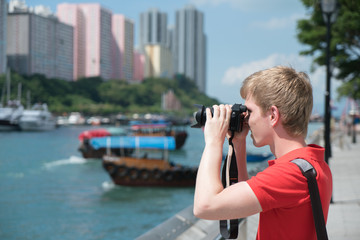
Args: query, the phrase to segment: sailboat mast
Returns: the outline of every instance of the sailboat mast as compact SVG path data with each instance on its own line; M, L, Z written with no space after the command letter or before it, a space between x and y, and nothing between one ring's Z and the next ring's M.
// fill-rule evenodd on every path
M10 74L10 70L8 67L6 76L7 88L7 100L6 98L7 102L4 104L7 105L9 103L10 99L10 89L11 81Z
M22 85L20 82L18 85L18 99L19 105L21 102L21 97Z
M31 99L30 101L31 97L31 93L28 89L27 94L27 109L30 109L30 107L31 101L30 103Z
M6 105L5 103L4 105L4 100L5 90L6 80L4 83L4 87L2 89L2 93L0 102L0 106L2 107Z

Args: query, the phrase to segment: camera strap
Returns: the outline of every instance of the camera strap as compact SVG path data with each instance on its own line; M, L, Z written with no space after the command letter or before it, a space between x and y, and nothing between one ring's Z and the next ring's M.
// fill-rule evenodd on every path
M295 159L291 161L291 162L296 164L300 169L302 173L307 179L312 209L315 226L316 230L317 238L319 240L327 240L328 238L322 207L318 186L316 179L317 174L314 168L309 162L304 159Z
M238 172L237 167L236 158L232 141L234 135L234 131L232 131L232 135L229 139L229 146L228 153L224 161L222 171L222 183L224 188L231 186L233 184L238 182ZM220 232L223 238L228 239L236 239L238 235L238 226L239 220L237 219L233 219L229 220L221 220L219 221L220 227Z

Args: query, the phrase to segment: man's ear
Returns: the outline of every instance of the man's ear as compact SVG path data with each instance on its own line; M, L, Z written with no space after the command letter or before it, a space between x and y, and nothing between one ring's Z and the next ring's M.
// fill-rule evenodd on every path
M280 118L280 114L279 109L275 106L271 106L270 111L270 123L274 128L279 122Z

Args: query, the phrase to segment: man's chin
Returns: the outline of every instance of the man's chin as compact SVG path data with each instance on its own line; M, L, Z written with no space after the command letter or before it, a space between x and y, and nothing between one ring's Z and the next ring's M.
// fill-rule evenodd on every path
M252 133L251 133L250 137L251 137L253 144L253 145L257 147L257 145Z
M252 134L249 136L251 136L253 144L255 147L262 147L265 146L256 141Z

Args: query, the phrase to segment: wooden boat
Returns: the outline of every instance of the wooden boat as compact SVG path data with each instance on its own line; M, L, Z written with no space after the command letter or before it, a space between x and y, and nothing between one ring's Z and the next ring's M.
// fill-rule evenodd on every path
M128 133L125 129L116 127L112 127L110 128L100 128L88 130L83 132L79 134L79 138L80 144L78 150L83 154L81 155L85 158L96 158L101 159L106 153L106 145L103 146L95 149L92 144L91 140L95 138L99 138L111 136L124 136ZM132 152L132 150L128 149L123 149L121 152L119 147L114 146L110 150L112 154L117 155L125 154Z
M172 137L153 137L145 136L139 137L134 136L130 137L122 137L123 146L126 148L134 146L136 150L132 156L121 156L105 155L103 158L103 166L110 176L115 184L125 186L140 186L163 187L185 187L194 186L196 178L197 168L188 167L172 163L168 159L168 150L175 150L175 139ZM161 157L150 156L150 150L156 150L161 152Z
M171 123L165 122L161 122L163 123L140 123L132 124L130 128L131 132L131 135L138 136L171 136L175 137L176 149L178 149L182 148L185 143L186 140L188 135L185 129L180 128L180 126L178 127L173 126Z
M91 139L100 137L111 136L123 136L127 135L138 136L173 136L175 139L176 149L180 149L184 145L188 135L187 132L179 127L177 128L168 123L141 123L137 122L136 124L132 124L128 130L122 127L99 128L95 129L87 130L79 134L79 140L80 142L78 150L81 152L84 158L101 158L106 153L105 148L95 149L93 148ZM115 144L111 148L111 154L120 156L122 152L121 148ZM125 153L131 152L128 148Z

